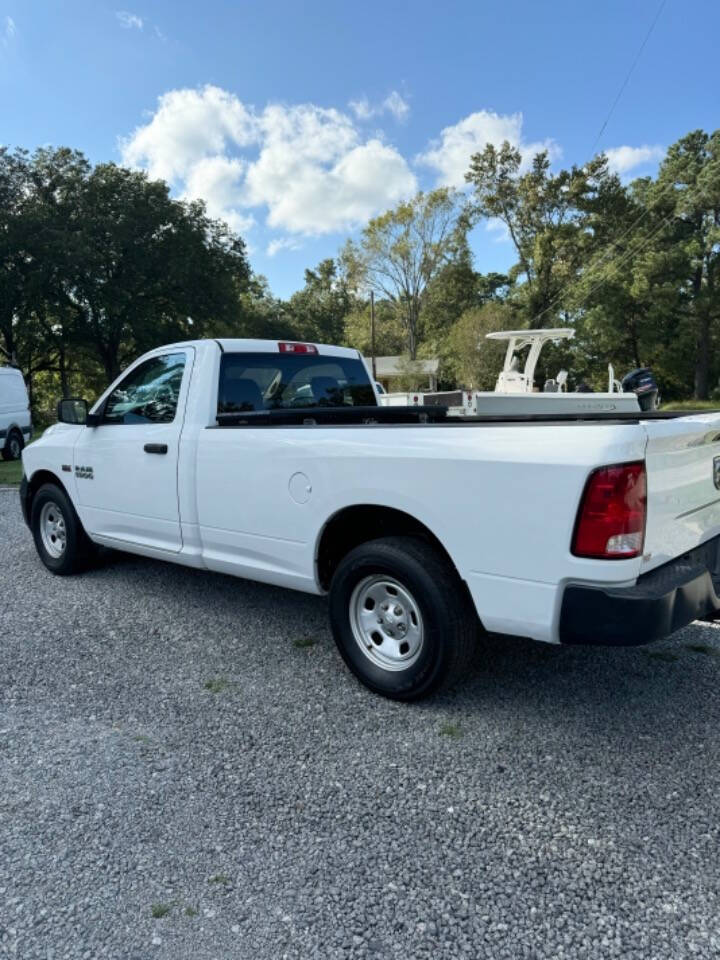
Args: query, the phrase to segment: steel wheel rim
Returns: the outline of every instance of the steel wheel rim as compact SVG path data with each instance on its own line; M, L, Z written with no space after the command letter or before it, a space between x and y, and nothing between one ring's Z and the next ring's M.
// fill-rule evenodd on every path
M56 503L49 501L42 506L39 522L40 535L45 550L52 559L59 559L66 550L67 534L64 515Z
M19 459L21 452L21 447L20 442L17 438L13 436L10 440L9 448L12 459Z
M419 606L409 590L395 578L385 575L377 574L366 577L355 586L350 599L350 624L355 641L366 658L380 668L389 671L406 670L416 662L422 650L424 639L423 621Z

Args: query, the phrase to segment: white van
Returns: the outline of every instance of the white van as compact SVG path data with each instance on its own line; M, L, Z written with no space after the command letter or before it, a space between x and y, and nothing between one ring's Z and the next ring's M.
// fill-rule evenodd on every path
M24 445L31 439L32 427L27 390L20 370L13 367L0 366L0 452L4 460L19 460Z

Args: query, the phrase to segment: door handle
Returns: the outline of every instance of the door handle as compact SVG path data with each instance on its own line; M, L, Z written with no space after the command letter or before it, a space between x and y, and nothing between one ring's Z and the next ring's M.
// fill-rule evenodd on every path
M146 443L144 446L144 452L151 454L167 454L168 450L167 444L153 443Z

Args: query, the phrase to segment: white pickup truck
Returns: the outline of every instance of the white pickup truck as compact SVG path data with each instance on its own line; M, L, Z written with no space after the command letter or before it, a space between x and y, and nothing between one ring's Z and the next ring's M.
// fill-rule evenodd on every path
M22 508L43 564L58 575L80 571L100 545L317 594L328 593L332 632L347 666L372 690L397 699L415 699L462 676L481 630L553 643L640 644L666 635L697 618L712 616L720 609L720 413L664 414L658 412L494 415L451 421L438 408L381 408L362 356L352 349L310 344L230 339L179 343L148 352L129 367L89 410L84 400L60 401L59 421L23 452Z

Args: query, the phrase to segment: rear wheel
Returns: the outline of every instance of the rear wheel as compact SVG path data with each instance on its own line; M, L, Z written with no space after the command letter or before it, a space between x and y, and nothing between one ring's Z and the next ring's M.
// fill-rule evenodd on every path
M479 623L466 591L455 570L439 552L422 540L412 537L388 537L362 544L350 552L341 562L333 578L330 590L330 616L334 637L343 659L356 676L373 691L397 700L415 700L457 681L463 676L476 645Z
M3 459L7 461L12 460L19 460L24 446L24 442L22 434L17 430L13 429L10 433L4 446L2 452Z
M52 572L59 575L68 575L76 573L85 568L94 557L96 550L95 545L88 538L73 506L66 494L60 487L53 484L44 484L35 494L32 501L31 528L37 551L44 565Z

